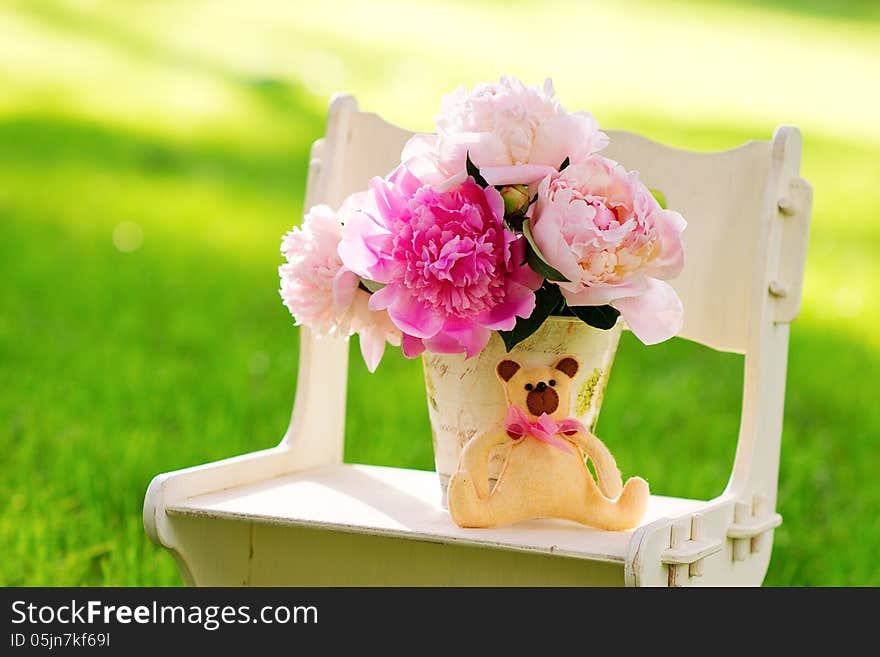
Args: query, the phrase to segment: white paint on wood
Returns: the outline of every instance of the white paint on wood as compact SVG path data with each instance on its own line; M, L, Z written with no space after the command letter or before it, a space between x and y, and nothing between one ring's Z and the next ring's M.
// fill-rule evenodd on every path
M246 582L254 586L539 586L623 586L623 572L619 563L588 561L544 553L489 549L456 543L441 543L418 540L402 540L393 537L325 530L307 527L221 519L210 519L205 542L221 543L227 540L228 529L235 526L251 527L250 550L252 556ZM228 581L228 575L217 568L213 573L203 571L199 584L222 584ZM179 524L193 522L192 517L174 516L173 521Z
M703 573L703 559L722 548L721 541L714 542L709 542L706 548L698 552L694 559L689 564L689 577L701 577ZM696 544L704 544L704 535L705 519L702 514L698 513L692 517L691 526L691 540ZM707 549L711 545L711 551Z
M766 495L759 493L753 497L752 514L752 519L753 523L762 525L750 541L750 550L752 554L761 551L764 537L767 531L775 528L781 525L782 519L780 515L775 513L769 513L769 502ZM730 529L727 534L730 535Z
M749 551L749 547L748 536L737 536L735 531L732 537L728 528L728 537L733 539L733 557L735 561L743 561L748 557ZM746 502L737 502L734 508L734 524L730 527L743 526L748 522L750 512L750 505Z
M685 585L687 581L688 566L679 559L675 558L681 551L688 537L688 528L684 521L680 520L671 525L670 532L669 551L663 553L669 557L661 560L668 565L668 584L671 588Z
M690 519L680 518L671 526L670 533L669 548L663 551L660 557L661 562L668 566L668 586L683 586L689 584L690 578L703 576L703 565L706 558L721 552L724 548L724 539L705 536L705 514L697 512Z
M606 532L563 520L537 520L500 528L474 530L461 528L453 523L448 513L441 505L436 473L432 472L364 465L340 465L314 469L223 491L193 497L167 507L167 514L240 520L271 524L311 527L329 530L446 543L456 543L529 552L542 552L575 558L624 563L632 532ZM651 496L645 522L701 509L705 502L669 497Z

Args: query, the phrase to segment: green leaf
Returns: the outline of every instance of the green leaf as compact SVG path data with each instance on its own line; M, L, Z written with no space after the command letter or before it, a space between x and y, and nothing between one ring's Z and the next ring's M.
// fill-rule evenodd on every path
M607 330L614 327L620 314L618 310L609 305L601 306L569 306L569 308L574 315L590 326L600 329Z
M359 286L367 291L372 293L377 291L385 287L385 284L373 281L363 278L359 278Z
M570 165L570 158L567 156L564 160L560 166L558 170L561 172L562 171Z
M466 170L468 175L473 177L475 182L484 189L490 186L488 182L484 179L479 170L479 168L471 161L468 151L466 158Z
M662 209L667 209L667 204L666 199L662 192L656 189L650 188L649 190L652 195L658 203Z
M523 222L522 229L527 241L526 260L531 268L538 274L549 281L564 282L570 281L564 275L547 263L547 262L537 245L531 232L530 225L530 220L527 219Z
M548 281L563 282L568 282L568 279L563 276L560 272L548 264L537 254L531 248L527 248L526 261L533 271Z
M559 288L555 285L545 282L543 286L535 292L536 304L532 314L527 318L517 317L515 327L509 331L498 331L506 347L506 351L510 352L513 347L534 333L543 323L559 306L563 299Z
M562 302L558 308L552 313L557 316L568 317L573 317L574 314L563 298Z

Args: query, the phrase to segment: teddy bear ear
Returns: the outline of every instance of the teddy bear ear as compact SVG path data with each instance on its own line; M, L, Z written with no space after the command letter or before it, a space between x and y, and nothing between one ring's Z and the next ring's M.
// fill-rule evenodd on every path
M496 367L497 374L502 381L507 382L511 379L521 367L517 362L510 360L501 360Z
M569 378L573 378L576 374L579 368L578 361L572 357L568 356L562 358L555 364L554 368L566 374Z

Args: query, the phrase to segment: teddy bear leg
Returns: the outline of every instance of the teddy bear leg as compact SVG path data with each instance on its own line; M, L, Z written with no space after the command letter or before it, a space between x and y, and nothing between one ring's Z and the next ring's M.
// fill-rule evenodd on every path
M611 500L598 493L598 490L594 488L596 494L582 509L577 521L605 530L616 531L631 529L637 526L643 518L646 511L649 495L649 488L647 482L639 477L632 477L626 482L620 495L616 500Z
M533 505L523 500L513 491L505 488L501 479L486 499L479 498L468 472L459 470L451 479L448 492L449 510L453 520L457 525L467 528L482 528L503 526L525 520L543 516L544 514L535 512Z
M490 498L484 500L479 497L470 473L465 470L458 470L450 480L448 488L448 509L453 520L458 526L469 528L485 527L489 525L486 510Z

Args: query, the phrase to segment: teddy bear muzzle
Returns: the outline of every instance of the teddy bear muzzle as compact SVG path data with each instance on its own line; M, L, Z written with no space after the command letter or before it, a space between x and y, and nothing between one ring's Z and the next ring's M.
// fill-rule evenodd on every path
M528 410L531 414L538 417L544 413L551 414L556 411L559 405L559 397L555 390L548 386L542 381L537 383L532 390L528 392L526 399Z

